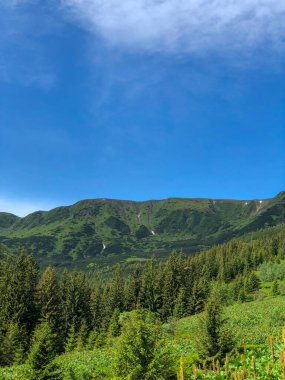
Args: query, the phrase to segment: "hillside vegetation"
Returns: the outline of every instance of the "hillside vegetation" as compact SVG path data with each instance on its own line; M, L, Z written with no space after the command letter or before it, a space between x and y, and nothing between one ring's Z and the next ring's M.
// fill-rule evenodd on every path
M239 350L229 356L228 373L233 373L237 370L241 373L247 367L248 377L236 377L236 379L254 379L253 368L253 358L255 358L256 373L255 379L282 379L282 367L280 363L280 356L282 329L285 321L285 295L281 296L267 296L265 299L243 303L236 303L225 308L225 315L228 320L230 328L235 334ZM197 379L230 379L235 378L226 374L226 369L221 363L220 368L213 371L208 370L206 375L201 370L199 377L194 375L197 359L196 348L200 315L195 315L178 320L174 320L168 324L164 325L166 336L165 344L176 359L173 368L173 373L178 373L177 379L181 379L181 360L183 365L184 380ZM83 348L58 356L55 360L63 372L64 379L116 379L113 367L114 353L114 339L109 340L107 347L89 349ZM24 380L30 370L27 365L0 368L0 379L7 380ZM274 360L272 363L272 347L269 342L272 336L275 351ZM275 372L270 375L267 372L274 367ZM245 355L239 354L245 351Z
M278 225L285 222L285 193L281 192L273 199L245 201L198 199L183 199L175 198L159 201L134 202L103 199L81 201L72 206L66 207L60 207L47 212L36 212L24 218L20 218L6 213L0 213L0 241L15 251L24 248L35 256L44 266L49 263L60 267L79 266L83 269L107 265L118 262L131 262L143 260L154 255L159 258L166 258L172 249L183 250L186 254L200 251L213 245L247 234L254 233L262 228L266 228Z
M53 267L48 267L41 274L34 258L26 254L14 255L3 247L4 255L0 263L0 364L3 368L0 373L4 379L14 378L30 380L67 379L131 379L135 380L160 379L243 379L247 378L282 379L285 360L285 343L281 343L281 330L284 323L285 265L285 232L278 227L276 232L255 240L235 240L216 246L197 255L188 257L182 253L172 252L165 263L151 258L143 264L135 263L127 276L122 266L117 265L108 279L98 272L88 275L79 271L65 271L59 275Z

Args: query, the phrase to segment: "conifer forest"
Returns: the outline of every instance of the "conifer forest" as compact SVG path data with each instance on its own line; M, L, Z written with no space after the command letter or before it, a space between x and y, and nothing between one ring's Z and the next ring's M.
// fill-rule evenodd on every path
M253 237L248 236L215 246L196 255L187 256L182 252L173 251L165 261L154 258L127 266L117 264L107 273L99 269L86 272L75 270L56 270L52 265L41 270L36 260L25 252L13 253L2 244L1 249L0 286L1 363L0 378L7 379L242 379L250 378L282 379L285 372L285 346L283 324L285 320L285 237L283 225L262 231ZM260 306L261 314L256 317L255 310Z

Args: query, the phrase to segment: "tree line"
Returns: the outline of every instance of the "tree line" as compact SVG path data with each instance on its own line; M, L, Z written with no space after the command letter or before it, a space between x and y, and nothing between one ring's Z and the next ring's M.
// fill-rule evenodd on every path
M237 300L244 301L259 289L259 279L254 272L260 264L270 261L278 262L284 259L285 251L285 234L281 232L275 236L248 242L237 240L216 246L195 256L187 257L182 253L172 252L165 263L152 258L143 264L135 264L127 277L122 266L117 264L108 280L102 280L97 276L89 276L79 271L64 271L60 276L51 265L40 274L39 266L33 257L23 252L18 256L8 255L0 261L0 365L5 366L28 361L35 370L35 378L41 378L38 371L51 361L51 357L64 352L69 352L103 346L107 340L120 335L121 331L120 315L135 310L145 310L151 312L161 323L198 313L204 310L207 301L213 293L223 303Z

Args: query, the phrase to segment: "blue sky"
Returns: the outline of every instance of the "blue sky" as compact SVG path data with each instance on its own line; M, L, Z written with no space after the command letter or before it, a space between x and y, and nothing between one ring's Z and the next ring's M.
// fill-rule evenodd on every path
M0 209L22 215L38 209L46 209L63 204L69 204L84 198L114 198L140 200L173 197L200 197L249 199L271 197L285 188L285 24L285 0L242 0L238 2L225 0L103 0L9 0L0 0Z

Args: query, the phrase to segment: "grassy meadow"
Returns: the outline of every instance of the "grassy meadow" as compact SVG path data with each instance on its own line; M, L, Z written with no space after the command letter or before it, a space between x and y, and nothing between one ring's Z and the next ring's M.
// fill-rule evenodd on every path
M196 343L200 314L184 318L177 321L173 320L163 326L166 336L166 346L175 359L175 365L173 369L174 377L181 380L192 379L280 379L285 378L281 373L283 368L280 364L280 356L282 349L281 337L285 319L285 296L271 296L269 290L272 283L262 283L264 298L250 302L238 303L225 307L224 316L228 321L228 325L235 338L237 347L223 366L218 363L214 363L214 371L199 369L196 351ZM55 363L60 367L64 379L88 380L95 379L116 379L113 370L113 345L116 338L112 338L104 349L86 350L63 354L55 359ZM28 375L29 369L24 365L5 368L0 368L0 380L24 380Z

